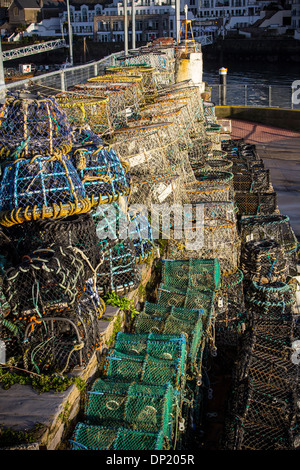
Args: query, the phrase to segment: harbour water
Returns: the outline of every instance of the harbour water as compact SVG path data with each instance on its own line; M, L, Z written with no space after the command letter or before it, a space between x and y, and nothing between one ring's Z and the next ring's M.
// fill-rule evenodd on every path
M269 106L293 108L300 109L300 105L296 103L292 103L292 85L295 81L300 80L300 66L296 64L264 63L256 63L242 62L241 61L228 64L223 62L222 67L227 68L227 104L232 105ZM203 80L212 86L212 99L218 104L219 95L218 91L219 79L219 72L220 64L218 60L214 61L205 61L205 52L203 52L204 60Z

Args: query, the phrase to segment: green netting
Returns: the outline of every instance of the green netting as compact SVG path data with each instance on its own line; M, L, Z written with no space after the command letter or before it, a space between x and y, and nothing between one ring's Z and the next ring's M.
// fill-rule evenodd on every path
M75 429L71 443L72 445L72 450L163 450L165 445L164 440L164 436L162 431L156 432L146 432L127 429L122 427L116 428L111 428L103 426L90 425L83 423L78 423Z
M166 438L171 442L176 417L177 397L172 386L168 384L160 386L139 384L134 382L130 383L117 382L113 381L105 381L101 379L97 379L92 388L88 393L85 409L85 422L89 424L114 427L123 426L127 428L142 431L153 432L161 430Z
M119 332L116 338L115 347L106 358L105 371L106 376L111 380L128 381L134 381L141 382L145 384L152 384L163 385L169 382L176 388L182 385L184 380L186 365L186 338L184 334L177 335L149 334L132 334Z
M221 279L219 262L217 258L213 259L197 259L175 260L163 260L162 278L162 282L180 289L190 288L196 290L205 290L218 289L220 285L220 279Z
M118 438L114 446L114 450L163 450L165 445L164 441L164 437L162 431L155 433L137 431L125 429L121 429L119 433Z
M112 450L116 441L118 434L118 428L111 428L103 426L91 425L79 422L76 426L74 432L72 436L71 445L71 450Z

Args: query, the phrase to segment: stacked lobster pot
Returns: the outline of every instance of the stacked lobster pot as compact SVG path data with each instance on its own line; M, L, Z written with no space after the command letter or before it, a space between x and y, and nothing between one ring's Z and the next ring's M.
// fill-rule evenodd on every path
M88 130L72 127L65 113L55 99L26 92L13 94L8 93L1 111L2 115L0 130L1 162L0 203L1 244L2 248L0 337L5 346L6 359L25 370L51 374L65 374L77 367L85 367L101 343L100 319L106 307L102 298L103 293L118 289L127 292L138 287L140 280L140 275L137 269L137 260L147 255L143 239L139 238L133 243L130 237L139 235L139 225L131 226L131 235L124 240L99 240L94 214L98 208L125 200L131 188L129 168L99 136ZM126 251L126 259L119 254L122 249ZM144 252L135 255L142 245ZM106 269L106 278L100 276Z
M245 143L244 141L233 141L227 140L222 143L222 150L227 151L227 159L231 160L233 164L231 171L234 175L233 180L235 195L235 200L238 208L238 212L241 217L268 214L276 213L278 211L277 206L277 197L271 184L269 170L264 167L264 162L259 158L254 145Z

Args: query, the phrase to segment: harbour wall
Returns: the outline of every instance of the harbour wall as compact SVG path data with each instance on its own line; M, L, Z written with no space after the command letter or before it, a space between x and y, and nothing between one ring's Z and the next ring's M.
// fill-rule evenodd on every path
M215 112L218 119L234 119L253 122L276 127L293 131L300 132L300 110L285 109L277 108L261 107L239 106L215 106Z

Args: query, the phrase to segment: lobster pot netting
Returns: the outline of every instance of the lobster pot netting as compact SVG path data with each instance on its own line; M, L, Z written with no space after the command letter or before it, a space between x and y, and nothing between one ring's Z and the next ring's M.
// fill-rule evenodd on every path
M76 301L80 290L84 288L86 282L84 261L75 254L72 247L53 246L47 249L42 249L36 250L24 256L23 261L17 266L7 269L4 281L3 289L12 314L23 317L36 312L42 316L48 307L55 305L65 306L68 305L73 305Z
M57 101L66 114L69 122L72 127L86 127L100 136L110 134L113 130L109 114L109 98L90 98L87 96L81 96L71 92L58 94L56 98Z
M164 436L162 431L156 433L131 430L123 427L115 428L78 423L75 428L72 441L72 450L164 450L167 448L164 440Z
M157 89L154 76L155 68L150 66L144 65L138 65L134 66L130 65L126 66L125 64L121 66L116 66L106 67L105 71L108 75L111 74L124 75L133 76L141 76L142 90L143 90L144 98L146 102L154 98L157 94Z
M204 219L224 219L236 223L237 219L236 215L237 211L236 205L234 201L216 201L212 202L203 202L204 210Z
M235 200L238 210L239 216L251 216L275 214L278 212L277 201L277 193L275 192L251 193L235 191Z
M203 331L202 322L203 310L197 309L191 309L172 307L161 309L166 311L161 314L157 313L154 305L153 312L149 312L151 304L147 304L147 307L139 315L135 322L134 328L136 333L145 334L147 331L153 333L169 335L184 334L187 336L187 372L190 374L195 374L199 369L199 363L198 365L200 347L203 339ZM160 305L157 304L159 310Z
M197 183L208 185L206 186L212 185L212 186L217 183L225 183L230 185L229 201L234 199L233 176L234 175L230 172L224 171L213 171L208 172L204 171L201 169L198 170L194 170L195 178L196 176Z
M235 223L224 219L205 219L201 227L192 227L185 239L181 242L174 240L170 240L168 250L168 255L171 259L208 258L219 258L220 268L222 274L235 272L238 268L240 248L240 242L237 233Z
M230 200L231 191L231 187L228 183L214 182L207 182L202 181L202 182L193 183L186 186L186 193L188 198L190 202L194 204L201 203L219 201L226 201Z
M192 258L184 260L164 259L162 265L162 283L180 289L207 290L215 290L219 288L221 283L221 277L219 261L217 258L213 259L195 259Z
M295 275L296 271L297 260L296 251L298 247L298 242L290 223L289 217L285 215L272 214L270 215L265 215L246 218L241 220L241 238L242 246L246 243L253 240L257 241L262 240L274 240L280 244L284 251L288 260L289 270L289 275Z
M84 214L75 215L59 219L41 219L31 222L25 222L20 225L16 225L10 228L10 237L14 240L16 255L16 259L19 261L25 256L35 250L40 249L45 249L53 245L65 247L73 247L74 256L78 256L85 266L85 279L92 275L93 270L97 265L99 261L99 251L97 248L98 241L92 215L88 213Z
M270 177L269 170L259 170L253 171L255 170L245 172L237 173L233 167L232 170L234 174L233 183L235 191L248 192L267 192L270 188Z
M124 86L126 91L126 100L128 105L130 106L134 105L137 101L139 105L143 105L145 103L145 99L143 85L143 80L141 75L130 75L115 73L117 74L109 74L93 77L88 79L88 82L95 83L101 83L116 84L114 83L120 84Z
M0 126L0 158L1 162L10 160L14 158L31 158L36 155L52 155L56 152L61 153L66 153L72 146L71 128L66 115L62 108L58 105L55 99L39 95L35 95L25 92L15 94L11 93L6 94L5 103L1 108L0 117L1 121Z
M184 389L185 382L186 360L186 339L184 335L157 335L152 333L143 335L131 334L118 334L115 347L106 358L105 371L105 377L110 380L117 381L135 381L147 385L164 385L169 382L176 389Z
M261 240L257 241L253 240L245 244L241 254L241 266L244 276L247 281L255 281L261 284L278 281L285 282L288 274L288 263L283 249L277 241L273 240Z
M212 159L205 159L204 164L204 166L202 162L198 167L197 163L191 167L195 170L199 169L202 172L206 172L210 173L213 172L232 171L232 163L230 160L220 159L215 159L215 160L211 158Z
M203 331L206 334L210 329L214 313L214 305L215 293L212 291L204 291L188 289L184 290L177 289L171 286L163 284L160 284L158 291L158 302L161 306L194 309L202 309L204 313L202 317Z
M246 313L243 286L243 274L241 270L237 269L237 271L231 274L221 276L221 287L216 293L214 307L216 316L215 317L215 333L217 346L230 346L235 347L239 345L241 341L244 328L244 323L246 319Z
M138 104L131 109L126 102L125 89L117 85L85 83L87 84L78 84L74 86L74 92L81 96L84 95L90 99L94 99L101 98L108 99L108 105L109 119L113 129L117 129L126 126L129 118L132 114L136 116L139 108Z
M77 171L88 197L99 203L108 202L112 199L117 200L120 196L129 194L130 182L129 166L122 162L115 151L103 142L102 145L97 146L94 144L88 143L81 145L74 145L70 158Z
M99 240L99 252L102 262L97 272L97 289L100 296L106 295L107 293L114 292L119 295L123 295L136 289L140 283L141 277L140 273L137 267L135 249L131 239L127 239L121 240Z
M101 329L99 319L99 310L96 304L91 297L83 293L73 307L69 307L61 310L57 309L48 310L42 318L35 318L28 322L25 332L25 337L23 345L23 356L24 368L28 370L33 370L39 373L48 373L53 374L58 373L62 375L72 371L77 367L86 367L95 351L100 347L101 339Z
M9 226L31 220L36 220L39 218L57 218L78 213L86 213L91 209L92 203L86 196L84 187L75 168L67 157L63 155L56 155L52 157L33 157L32 160L22 159L17 160L10 164L6 164L4 168L0 190L0 223L5 226Z
M175 423L177 399L175 395L173 387L169 384L163 386L149 385L145 385L134 383L113 382L97 379L92 388L88 393L87 400L85 406L85 422L94 425L103 425L115 427L120 426L141 431L152 432L162 431L166 439L171 440Z

